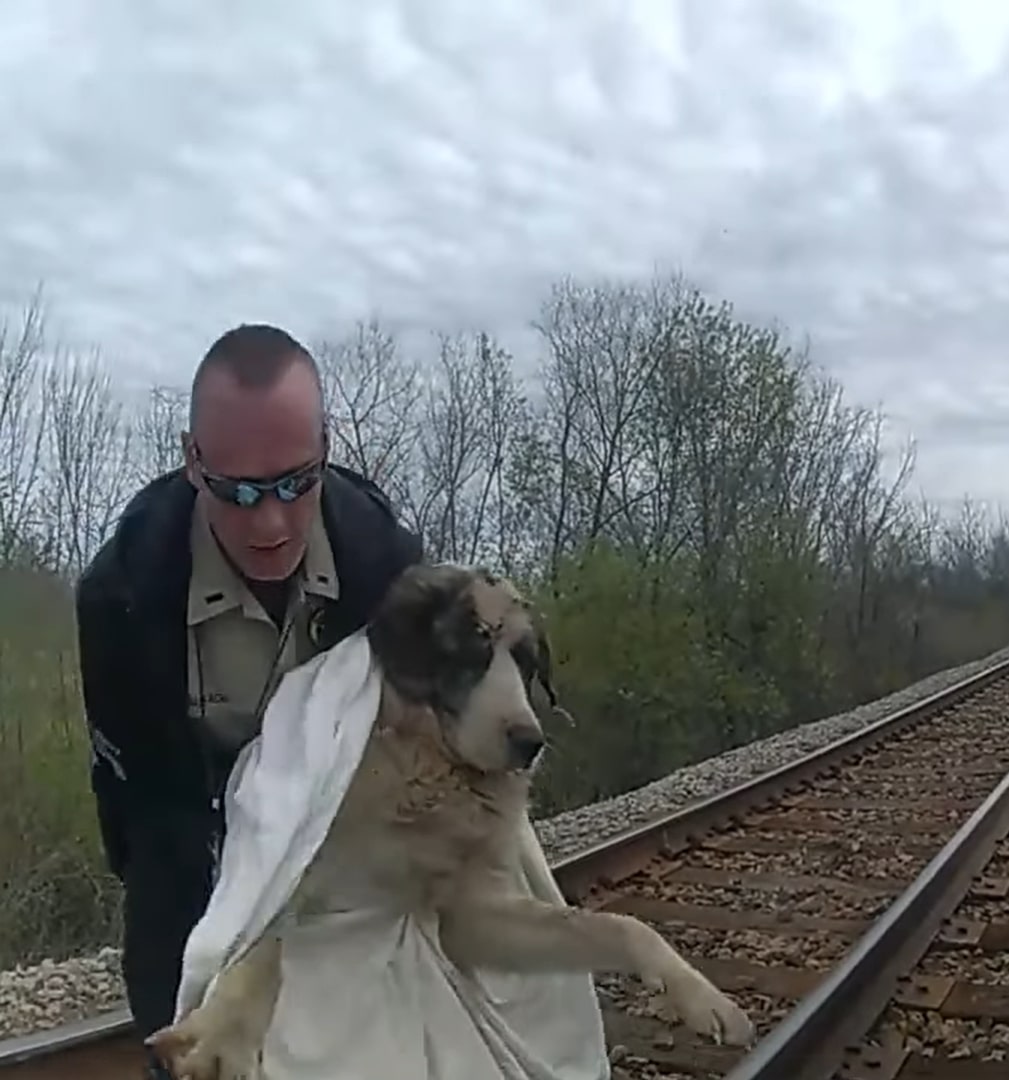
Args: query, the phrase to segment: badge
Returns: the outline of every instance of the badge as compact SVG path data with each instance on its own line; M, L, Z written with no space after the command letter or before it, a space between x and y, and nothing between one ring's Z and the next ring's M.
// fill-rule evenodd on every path
M314 648L322 650L325 638L326 626L326 612L325 607L320 606L312 611L309 616L307 627L307 631L308 637Z

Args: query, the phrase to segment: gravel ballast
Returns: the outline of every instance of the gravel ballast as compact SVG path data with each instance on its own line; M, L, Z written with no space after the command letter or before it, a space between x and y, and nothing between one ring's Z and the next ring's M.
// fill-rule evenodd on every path
M700 800L787 763L839 739L1009 657L1009 647L974 662L940 671L917 683L843 714L811 722L684 768L631 792L534 822L548 859L554 861L681 807ZM0 1038L35 1032L122 1006L125 1001L117 949L105 948L97 955L58 962L49 960L0 972Z

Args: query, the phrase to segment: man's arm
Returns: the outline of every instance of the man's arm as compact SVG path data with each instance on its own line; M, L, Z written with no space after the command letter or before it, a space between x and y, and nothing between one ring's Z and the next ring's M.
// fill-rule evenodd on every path
M128 682L132 675L124 647L128 639L121 612L103 593L101 580L88 571L81 579L75 592L80 673L85 716L91 744L91 782L106 860L111 871L121 879L128 855L124 814L127 777L127 767L120 744L128 705Z
M147 685L125 606L100 568L93 568L81 579L76 596L80 666L85 711L92 747L91 780L107 863L122 883L124 904L123 971L130 1007L141 1034L145 1036L172 1021L185 940L204 909L210 888L209 807L177 797L171 772L180 762L161 758L158 742L150 742L143 722L151 717L153 702L143 700Z

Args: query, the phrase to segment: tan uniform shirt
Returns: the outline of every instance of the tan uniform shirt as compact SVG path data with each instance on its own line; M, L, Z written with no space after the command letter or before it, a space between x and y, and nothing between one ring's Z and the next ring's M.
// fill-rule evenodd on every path
M190 713L221 746L236 748L258 733L265 702L283 674L319 651L312 639L313 617L323 598L336 600L339 588L331 549L319 511L310 533L305 557L291 592L283 628L279 629L221 551L198 500L194 511L191 532L192 568L188 601L188 679Z

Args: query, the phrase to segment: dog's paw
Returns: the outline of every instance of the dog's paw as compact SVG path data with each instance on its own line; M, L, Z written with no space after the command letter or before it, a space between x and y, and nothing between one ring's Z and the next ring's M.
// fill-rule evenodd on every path
M144 1041L169 1068L175 1080L262 1080L260 1061L260 1048L240 1024L223 1023L224 1018L198 1008L178 1023L160 1030Z
M753 1023L741 1008L701 975L684 985L682 978L666 984L665 997L668 1009L697 1033L712 1039L715 1043L733 1046L749 1046L754 1042L756 1033Z

